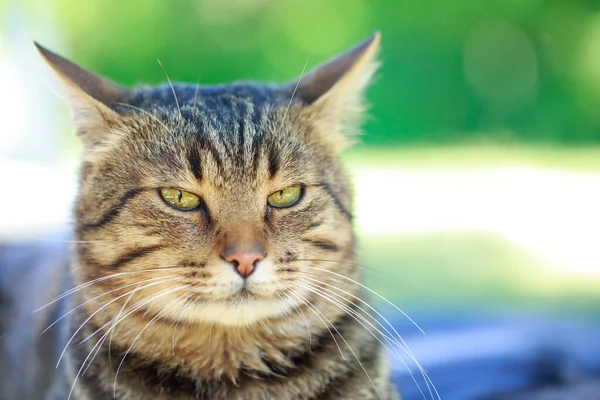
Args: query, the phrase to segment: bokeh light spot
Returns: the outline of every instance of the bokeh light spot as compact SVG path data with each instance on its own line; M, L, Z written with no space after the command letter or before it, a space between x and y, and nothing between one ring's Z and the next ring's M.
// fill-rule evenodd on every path
M530 40L520 29L503 20L485 20L473 29L466 39L463 56L464 60L464 72L468 81L479 95L485 100L497 103L507 103L524 98L534 93L538 80L538 62L535 50Z
M582 77L586 84L588 84L592 86L594 90L600 92L600 13L589 20L585 34L583 36L581 48L580 62Z

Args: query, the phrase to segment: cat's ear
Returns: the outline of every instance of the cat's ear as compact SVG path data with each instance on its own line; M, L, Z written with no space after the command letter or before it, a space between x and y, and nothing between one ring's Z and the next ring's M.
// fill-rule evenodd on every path
M364 92L379 64L376 59L381 35L377 32L370 38L344 53L321 65L301 77L298 83L297 92L308 105L304 110L310 113L312 118L318 125L318 129L323 137L319 139L330 143L335 151L339 151L352 143L353 139L359 132L360 123L365 112Z
M125 101L128 93L126 89L77 65L54 53L34 42L37 49L43 58L55 73L64 86L69 104L72 110L77 129L77 133L83 142L84 147L91 147L106 140L106 136L112 127L117 125L121 117L113 108L115 104Z

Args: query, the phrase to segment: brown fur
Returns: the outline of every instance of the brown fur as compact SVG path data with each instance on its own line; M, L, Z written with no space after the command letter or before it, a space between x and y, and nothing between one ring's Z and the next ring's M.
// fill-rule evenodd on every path
M379 40L377 36L289 85L269 86L238 84L214 89L181 85L125 90L99 77L85 78L88 72L41 48L41 52L66 83L85 151L79 193L75 208L77 239L70 268L76 285L105 278L76 292L71 305L84 304L73 314L68 331L74 338L67 352L67 381L73 384L76 399L111 399L114 389L118 399L396 399L379 334L359 321L373 321L359 301L361 270L356 266L355 243L352 230L350 186L337 155L349 142L349 136L362 112L362 94L374 70L374 57ZM267 256L244 282L220 255L225 244L261 243ZM168 206L160 197L158 188L182 188L202 198L202 208L184 212ZM305 189L302 199L291 208L270 208L265 200L271 193L298 183ZM84 375L85 359L99 350ZM74 345L92 335L81 346Z

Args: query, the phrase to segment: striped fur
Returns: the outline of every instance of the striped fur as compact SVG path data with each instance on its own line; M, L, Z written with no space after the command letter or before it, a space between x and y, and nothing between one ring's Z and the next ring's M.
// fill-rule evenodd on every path
M360 298L361 271L356 265L350 185L337 154L348 143L348 123L360 116L361 95L374 69L373 59L378 40L378 36L288 85L235 84L211 87L180 84L124 90L103 81L96 87L93 79L81 83L67 71L73 67L46 56L69 86L79 134L84 143L85 151L75 212L77 242L73 248L71 270L75 285L102 279L70 296L73 307L86 303L70 315L63 343L73 336L65 356L64 369L53 390L52 399L63 398L73 388L72 397L80 400L117 399L398 399L390 380L386 357L377 332L360 323L371 318L355 299ZM264 242L267 256L245 282L218 254L220 243L238 235ZM181 188L202 198L202 207L185 212L171 208L159 197L159 187ZM271 209L265 200L272 192L300 183L306 190L299 204L285 209ZM110 96L102 97L108 87Z

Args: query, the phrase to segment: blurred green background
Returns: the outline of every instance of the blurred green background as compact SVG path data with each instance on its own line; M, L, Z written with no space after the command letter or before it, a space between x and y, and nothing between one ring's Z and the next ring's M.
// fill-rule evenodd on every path
M289 80L299 75L305 62L314 65L379 30L383 33L382 67L377 85L371 91L373 121L367 127L366 144L451 143L470 141L520 141L538 143L573 144L596 143L600 138L600 24L599 3L591 1L527 0L459 1L377 0L290 0L284 1L262 0L146 0L142 3L111 0L58 0L44 1L22 0L15 4L9 2L3 16L8 19L13 8L21 8L29 20L29 30L32 37L50 46L59 43L79 62L124 84L163 82L164 76L156 61L159 57L175 80L208 84L242 79ZM48 25L58 30L49 41L46 30Z
M19 76L45 90L37 59L30 52L32 39L121 84L156 83L166 80L156 60L160 59L173 81L212 84L238 80L289 81L299 75L305 63L312 67L379 30L382 34L381 68L368 96L372 106L362 143L344 155L356 179L358 228L369 284L398 303L425 307L438 305L587 316L597 314L600 283L600 254L596 243L600 230L597 206L600 199L600 7L600 3L580 0L458 0L454 1L340 0L146 0L142 1L102 0L5 0L0 7L0 51ZM43 130L51 130L57 156L46 163L64 165L78 153L64 107L51 103L52 114L61 116ZM6 144L0 158L16 160L42 136L34 129L25 129L19 153ZM1 96L5 109L28 120L28 109L19 113L14 91ZM29 168L36 164L36 157L28 157ZM47 154L46 146L36 154Z

